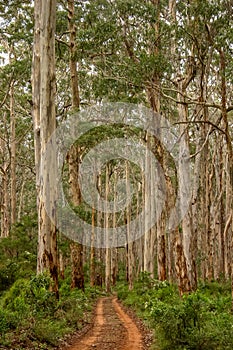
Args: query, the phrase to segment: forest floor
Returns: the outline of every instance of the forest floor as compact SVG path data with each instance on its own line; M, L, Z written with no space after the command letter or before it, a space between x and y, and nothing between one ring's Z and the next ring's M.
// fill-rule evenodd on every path
M137 318L133 312L125 309L117 299L116 297L106 297L98 300L92 326L86 332L82 332L74 337L71 342L71 346L63 347L63 350L89 350L93 349L100 350L146 350L150 348L152 336L150 332L145 327L141 321Z

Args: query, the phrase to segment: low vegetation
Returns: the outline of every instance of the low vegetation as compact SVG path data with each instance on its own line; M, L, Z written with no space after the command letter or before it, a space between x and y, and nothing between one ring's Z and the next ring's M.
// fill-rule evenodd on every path
M71 290L71 277L70 269L67 267L64 279L59 280L59 301L51 290L51 278L47 273L36 276L36 235L33 231L33 228L36 223L33 218L15 226L11 236L0 240L0 249L1 253L0 258L0 349L12 349L16 350L37 349L44 349L48 350L55 347L68 335L79 329L89 321L93 304L100 293L96 288L86 287L84 292L77 289Z
M36 222L34 218L28 219L15 226L9 238L0 239L0 349L13 349L17 350L38 349L55 349L63 339L90 321L91 313L95 300L104 293L101 289L89 287L89 265L85 266L86 284L85 291L70 288L71 282L71 273L69 265L65 270L65 275L59 280L59 301L51 290L51 277L47 274L36 275ZM134 289L130 291L126 282L124 265L119 264L120 273L116 288L118 298L122 300L126 306L132 307L145 322L154 332L154 339L153 350L229 350L233 348L233 314L231 308L231 289L230 282L200 282L197 291L180 298L177 286L166 281L162 282L150 278L148 273L143 273L134 285ZM65 252L66 246L60 247Z
M208 283L201 283L197 291L189 295L185 295L180 299L177 287L167 282L159 282L143 274L136 283L133 290L129 292L127 284L119 282L117 288L118 298L122 300L126 306L133 308L149 327L154 330L155 341L152 349L161 350L231 350L233 346L233 315L231 311L231 301L230 288L228 284L214 282ZM32 275L30 279L23 278L17 279L9 289L2 294L0 301L0 332L1 338L0 349L11 349L12 347L16 350L27 349L51 349L57 346L62 338L80 328L89 320L94 300L102 293L95 288L86 288L84 292L70 289L69 277L60 282L60 300L56 299L55 295L49 291L51 281L49 276L45 274L40 276Z
M77 289L71 290L68 283L69 279L62 281L60 288L60 297L58 301L55 296L49 289L51 281L49 275L45 275L33 276L29 279L18 279L9 290L4 293L0 301L0 332L1 336L0 349L12 349L12 345L15 350L26 349L50 349L59 344L59 341L67 335L82 327L87 322L89 322L90 314L94 300L98 294L98 291L90 288L86 288L85 293Z
M0 332L1 336L0 349L11 349L13 345L15 350L19 349L51 349L58 345L60 340L67 335L81 328L86 323L90 321L90 313L93 303L99 293L96 289L86 288L85 292L76 289L71 291L68 278L61 282L60 291L60 297L58 301L55 296L49 289L51 282L49 275L44 274L37 276L33 276L29 279L18 279L9 290L4 293L0 301Z
M209 283L200 283L197 291L189 295L185 295L180 299L177 287L167 282L159 282L153 279L149 278L147 274L143 274L136 284L132 291L128 291L128 287L123 284L118 284L118 297L123 300L124 304L135 309L139 316L143 318L149 327L154 330L155 338L155 343L153 349L168 350L229 350L233 348L233 315L231 309L231 288L229 284L213 282Z

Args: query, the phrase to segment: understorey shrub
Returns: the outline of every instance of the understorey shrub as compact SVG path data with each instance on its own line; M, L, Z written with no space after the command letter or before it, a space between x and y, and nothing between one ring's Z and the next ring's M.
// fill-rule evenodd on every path
M154 330L155 340L154 349L167 350L228 350L233 349L233 315L231 309L231 298L230 285L216 282L208 283L202 283L197 291L187 295L180 297L178 291L177 286L165 282L161 282L148 278L148 276L144 276L136 282L132 291L129 291L123 284L118 285L118 298L122 299L125 304L134 308L139 316L143 317L147 325Z

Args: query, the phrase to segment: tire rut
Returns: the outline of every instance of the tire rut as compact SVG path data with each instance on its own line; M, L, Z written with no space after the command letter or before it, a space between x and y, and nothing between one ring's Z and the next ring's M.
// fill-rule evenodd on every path
M102 298L98 301L96 309L94 325L86 334L78 339L69 347L63 350L89 350L93 349L98 350L143 350L142 340L142 336L134 321L127 315L118 302L116 298L110 297Z

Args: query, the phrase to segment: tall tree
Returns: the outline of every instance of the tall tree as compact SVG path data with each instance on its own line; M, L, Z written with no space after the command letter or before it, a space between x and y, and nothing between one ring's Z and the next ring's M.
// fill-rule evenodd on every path
M111 249L109 246L109 233L110 219L110 215L107 210L107 204L106 204L104 216L104 225L106 232L105 243L106 241L105 256L105 291L109 293L111 289ZM106 175L105 182L105 199L106 203L107 203L109 199L110 183L110 165L106 163L105 171L106 169L105 177Z
M38 216L38 249L37 272L42 273L49 270L54 283L52 285L53 290L58 297L58 273L57 240L57 230L55 225L56 205L56 156L56 145L51 142L50 138L56 127L56 116L55 105L56 89L55 66L55 37L56 15L56 0L36 0L34 6L35 21L34 34L32 77L33 111L36 173L37 186ZM43 153L48 145L48 142L51 151L51 157L42 157ZM49 217L47 210L51 214Z
M76 50L76 36L75 13L74 0L68 0L68 18L69 40L69 45L70 55L69 60L70 74L71 96L72 103L71 107L73 112L79 110L80 106L79 88L77 67ZM80 153L78 145L72 145L68 155L69 173L69 179L72 201L75 206L79 205L81 202L81 195L79 183L79 173ZM84 283L83 260L83 246L79 243L72 242L70 246L71 251L72 271L72 280L71 284L72 288L78 288L84 290Z

